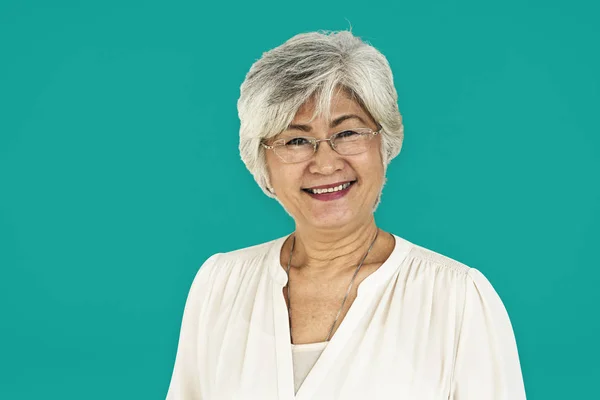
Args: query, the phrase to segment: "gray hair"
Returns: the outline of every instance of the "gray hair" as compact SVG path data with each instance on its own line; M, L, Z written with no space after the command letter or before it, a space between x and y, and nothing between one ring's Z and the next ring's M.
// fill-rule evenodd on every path
M328 118L330 103L337 87L341 87L354 97L381 127L381 153L385 172L390 161L400 153L404 136L402 118L397 105L397 95L391 70L387 60L383 54L348 31L334 32L314 32L299 34L291 38L281 45L265 53L253 64L240 88L240 97L237 104L241 125L239 147L241 158L256 181L267 196L276 198L272 192L263 148L260 144L261 140L270 138L285 130L292 121L299 108L309 99L315 98L315 114Z

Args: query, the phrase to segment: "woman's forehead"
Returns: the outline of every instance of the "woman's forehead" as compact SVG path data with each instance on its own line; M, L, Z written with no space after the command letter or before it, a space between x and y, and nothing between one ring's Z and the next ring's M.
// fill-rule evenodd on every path
M316 113L315 107L317 107L317 103L314 98L310 99L299 108L288 128L288 129L300 126L309 126L317 124L325 124L329 126L334 127L345 121L356 122L364 124L371 119L369 115L359 103L343 92L340 92L332 97L330 105L329 114L326 121L322 113Z

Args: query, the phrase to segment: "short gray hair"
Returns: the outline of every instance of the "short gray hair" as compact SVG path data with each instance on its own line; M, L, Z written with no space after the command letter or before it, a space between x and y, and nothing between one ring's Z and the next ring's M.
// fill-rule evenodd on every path
M382 128L381 153L385 172L390 161L400 153L404 136L402 118L397 106L397 94L393 81L393 76L387 58L376 49L348 31L332 32L323 31L298 34L279 46L265 53L251 67L240 89L240 97L237 104L241 125L239 147L241 158L267 196L276 197L269 190L270 184L262 140L270 138L285 130L292 121L299 108L309 99L315 98L315 113L328 117L331 99L337 87L341 87L348 91Z

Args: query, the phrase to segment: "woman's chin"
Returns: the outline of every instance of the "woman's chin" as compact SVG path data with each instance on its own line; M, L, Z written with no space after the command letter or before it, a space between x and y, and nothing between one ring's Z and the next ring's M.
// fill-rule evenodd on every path
M310 219L310 223L313 227L318 228L337 228L345 226L352 222L354 220L353 213L349 210L331 210L328 212L322 212L315 214L311 215Z

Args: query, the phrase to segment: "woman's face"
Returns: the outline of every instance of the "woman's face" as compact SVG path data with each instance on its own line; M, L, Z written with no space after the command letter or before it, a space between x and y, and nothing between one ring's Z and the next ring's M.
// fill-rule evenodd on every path
M328 142L320 142L316 153L308 160L292 164L283 162L271 149L266 151L266 160L272 187L278 199L293 218L297 225L318 228L334 228L362 222L371 217L375 203L383 185L384 171L380 151L381 139L379 134L370 139L368 148L365 152L354 155L340 155L331 148ZM368 128L377 131L377 125L366 111L343 91L339 91L332 99L330 120L325 120L320 116L310 121L315 106L312 100L303 105L298 111L289 127L268 143L282 137L308 136L320 139L328 138L333 134L347 129ZM309 193L308 189L337 187L352 182L345 190L323 194Z

